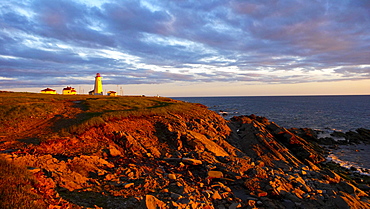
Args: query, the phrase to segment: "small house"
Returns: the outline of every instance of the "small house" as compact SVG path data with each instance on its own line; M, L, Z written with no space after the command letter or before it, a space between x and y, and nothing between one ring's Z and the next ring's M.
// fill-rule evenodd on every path
M68 86L62 90L62 94L65 95L76 95L77 93L75 89L76 88L68 87Z
M107 94L109 96L117 96L117 92L113 91L108 91Z
M56 90L50 89L51 88L48 88L41 90L41 93L46 94L56 94Z

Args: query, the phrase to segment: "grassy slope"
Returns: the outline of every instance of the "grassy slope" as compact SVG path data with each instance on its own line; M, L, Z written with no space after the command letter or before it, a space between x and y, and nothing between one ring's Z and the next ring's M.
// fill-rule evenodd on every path
M192 112L201 106L177 101L168 98L146 97L119 97L76 95L52 95L29 93L22 93L0 92L0 151L11 149L24 149L30 144L35 145L53 138L54 140L67 135L71 136L82 133L92 127L114 120L118 120L127 117L136 117L156 115L177 114L182 114L185 112ZM33 180L32 176L28 173L27 169L8 163L0 155L0 173L1 185L0 183L1 208L11 208L15 205L22 205L32 208L39 208L33 204L38 197L30 191Z
M117 97L99 96L77 95L51 95L28 93L0 93L0 140L23 140L29 138L44 140L54 135L77 134L82 132L92 126L98 125L111 120L119 119L125 117L152 115L157 114L180 113L187 109L192 109L197 107L192 104L185 103L166 98L148 97Z
M26 168L19 167L8 162L2 157L0 155L0 208L6 209L19 208L26 208L33 209L42 208L46 208L46 206L42 204L41 197L32 191L32 188L35 183L34 177L28 172Z

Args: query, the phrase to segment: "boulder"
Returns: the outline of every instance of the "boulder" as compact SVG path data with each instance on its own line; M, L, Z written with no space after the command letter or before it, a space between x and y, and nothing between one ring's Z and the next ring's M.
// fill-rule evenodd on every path
M221 178L225 177L224 176L222 172L221 171L217 171L211 170L212 171L208 171L207 176L208 179Z
M216 191L218 190L214 191L211 198L214 200L221 200L222 198L218 191Z
M168 178L172 180L176 180L177 179L175 174L168 174Z
M188 131L187 135L186 136L187 143L196 149L201 151L206 150L213 153L215 157L216 156L224 156L222 157L229 156L229 155L223 148L213 141L209 139L204 135L193 131Z
M109 155L113 157L123 156L122 155L122 153L116 148L112 146L111 145L108 149Z
M194 159L188 158L182 158L181 161L187 164L194 165L201 165L202 163L202 161Z
M151 195L146 195L145 198L145 203L146 209L159 209L157 208L163 209L168 208L166 204L162 201L156 198L155 196Z

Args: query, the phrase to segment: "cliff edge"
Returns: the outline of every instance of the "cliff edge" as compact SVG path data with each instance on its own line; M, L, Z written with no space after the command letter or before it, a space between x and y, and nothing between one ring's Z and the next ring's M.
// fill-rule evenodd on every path
M0 162L3 167L1 185L2 202L11 196L10 188L20 186L17 182L20 178L5 178L5 176L17 175L28 176L24 181L27 186L25 194L31 197L30 208L218 208L370 208L368 184L357 181L339 173L325 165L325 150L312 140L305 140L303 136L315 138L308 129L301 134L284 128L265 118L252 115L235 117L228 121L200 104L192 104L165 98L143 97L124 97L110 98L99 96L65 96L53 97L35 94L22 94L21 100L18 93L9 94L2 97L2 107L8 111L2 115L2 128L0 148L1 154ZM18 109L41 104L43 108L30 113L25 110L25 115L13 116ZM28 170L13 174L8 169ZM11 208L13 203L8 203L5 207Z

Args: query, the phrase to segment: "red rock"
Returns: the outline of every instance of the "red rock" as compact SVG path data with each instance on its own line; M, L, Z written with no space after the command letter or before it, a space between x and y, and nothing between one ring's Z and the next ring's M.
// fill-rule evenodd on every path
M172 180L176 180L176 175L174 174L168 174L168 178Z
M185 164L196 165L201 165L202 163L202 161L194 159L188 158L182 158L182 160L181 158L182 162L187 163Z
M217 190L213 193L212 198L212 199L217 200L223 199L222 198L220 194L219 194Z
M146 195L145 198L145 205L147 209L154 209L161 208L165 208L166 204L152 195Z
M257 193L257 196L260 197L264 197L268 195L268 193L263 191L261 191Z
M222 172L220 171L215 171L211 170L213 171L208 171L208 177L206 177L210 179L217 178L222 178L224 177Z
M111 146L107 149L109 149L109 154L113 157L121 156L122 154L119 150L112 146Z
M105 176L105 180L108 181L110 181L116 179L117 177L113 174L108 174Z
M126 183L122 186L125 188L130 188L130 187L134 186L134 183Z
M247 202L248 206L252 206L251 207L256 205L256 201L254 200L248 200Z

